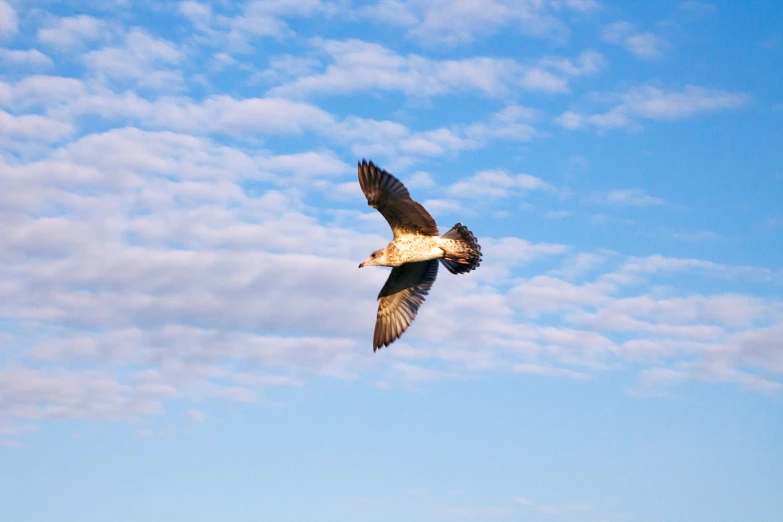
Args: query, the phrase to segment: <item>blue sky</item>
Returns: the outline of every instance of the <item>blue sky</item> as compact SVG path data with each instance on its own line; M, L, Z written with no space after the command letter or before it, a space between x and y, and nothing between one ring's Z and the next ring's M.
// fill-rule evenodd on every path
M591 0L329 1L169 2L0 0L0 449L0 519L18 521L357 521L774 522L783 517L783 172L783 5L775 2L602 2ZM442 273L404 338L375 354L371 344L377 296L388 270L355 266L392 236L382 216L367 207L356 180L356 162L367 157L399 177L445 229L461 220L480 238L485 260L477 271L461 276Z

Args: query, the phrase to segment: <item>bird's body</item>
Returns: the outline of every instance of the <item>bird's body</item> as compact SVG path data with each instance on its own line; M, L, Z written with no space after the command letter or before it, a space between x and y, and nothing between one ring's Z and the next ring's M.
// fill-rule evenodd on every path
M382 258L383 263L372 263L378 266L396 267L406 263L444 258L450 252L459 252L462 246L461 241L438 236L428 236L417 234L403 234L393 240L382 250L384 254Z
M443 257L444 253L443 249L439 247L440 236L427 236L418 234L408 233L403 234L391 241L383 251L383 264L378 266L396 267L411 262L426 261Z
M479 266L481 258L481 248L472 233L459 222L441 237L434 220L420 204L413 200L404 185L392 175L363 160L358 167L360 184L370 206L379 210L389 223L395 238L384 248L374 252L360 266L385 266L394 268L378 297L380 301L378 310L373 343L374 351L397 340L411 323L435 280L439 262L454 274L466 273Z

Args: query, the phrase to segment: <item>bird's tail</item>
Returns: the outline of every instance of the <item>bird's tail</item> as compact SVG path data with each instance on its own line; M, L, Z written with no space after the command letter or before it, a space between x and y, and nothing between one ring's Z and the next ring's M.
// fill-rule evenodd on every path
M447 270L454 274L460 274L470 272L479 266L482 257L481 248L472 232L466 227L460 223L459 222L439 238L438 245L444 252L444 256L440 260Z

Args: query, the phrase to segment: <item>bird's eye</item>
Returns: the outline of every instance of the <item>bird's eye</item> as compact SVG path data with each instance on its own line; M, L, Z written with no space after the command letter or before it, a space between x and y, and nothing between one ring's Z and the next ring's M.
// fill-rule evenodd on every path
M372 258L376 257L376 253L372 253L371 256Z

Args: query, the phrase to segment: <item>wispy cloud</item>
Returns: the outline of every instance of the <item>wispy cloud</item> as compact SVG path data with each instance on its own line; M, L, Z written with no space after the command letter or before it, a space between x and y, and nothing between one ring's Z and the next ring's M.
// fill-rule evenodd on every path
M88 52L85 56L85 64L97 78L118 82L122 84L134 84L144 88L176 90L182 88L184 80L180 71L175 68L184 60L184 53L178 49L176 44L161 38L153 36L142 30L134 29L126 35L122 46L105 48Z
M587 377L587 374L579 372L566 368L530 363L519 363L512 366L512 371L516 373L520 373L536 375L568 377L574 379L583 379Z
M672 121L743 106L749 95L693 86L672 90L647 85L619 93L567 96L591 76L610 69L604 56L588 49L566 57L495 50L438 49L417 44L458 44L504 30L555 38L565 33L565 21L597 6L589 0L456 2L451 17L434 18L443 3L381 2L372 10L353 13L362 31L329 31L336 39L314 39L291 19L347 15L346 4L309 0L261 1L244 4L181 2L177 12L194 30L132 28L123 23L144 17L16 15L24 3L0 0L0 38L25 36L3 44L4 77L0 83L0 314L5 358L0 369L0 431L16 436L24 425L60 418L135 419L160 415L173 403L181 420L206 421L205 400L263 404L266 388L306 385L314 378L360 378L394 387L496 372L578 379L619 368L638 372L644 388L668 386L684 381L723 382L759 390L777 390L783 370L780 345L783 305L770 289L782 276L772 269L727 266L704 259L656 255L633 257L588 246L525 239L522 216L498 206L551 195L559 206L540 211L548 217L582 216L567 204L589 198L595 189L587 175L581 193L569 195L555 185L560 164L574 177L569 152L546 148L546 118L580 100L600 106L564 112L558 120L566 128L632 127L646 121ZM384 271L357 271L356 263L388 240L388 225L362 199L354 171L357 157L373 158L416 189L433 215L455 211L480 237L486 260L474 275L439 282L410 332L381 357L366 357ZM593 202L613 206L668 208L647 188L604 191ZM383 45L354 39L373 35L379 15L415 40L404 44L380 34ZM566 238L577 219L543 223ZM533 505L541 514L581 509L580 505ZM276 38L262 53L247 53L261 36ZM615 26L621 46L639 30ZM59 76L29 73L28 66L53 68ZM631 49L650 56L660 47L643 47L644 39ZM316 97L348 93L349 104ZM624 85L624 77L612 77L600 85ZM545 153L550 167L535 165ZM491 511L470 508L477 518Z
M625 21L618 21L603 28L602 33L602 37L604 41L622 46L622 47L639 58L648 59L654 58L660 56L667 43L663 38L652 32L640 32L635 25Z
M53 65L53 61L50 57L36 49L19 50L15 49L6 49L0 48L0 62L4 62L8 66L20 65L41 66L47 67Z
M496 140L527 141L534 136L533 111L513 104L493 114L483 121L419 131L414 131L395 121L366 119L350 116L340 119L311 103L279 98L249 98L239 99L228 96L212 96L198 102L186 97L167 97L152 101L132 93L117 94L106 87L68 78L45 76L37 76L6 86L4 93L0 92L0 103L39 109L43 106L54 120L69 125L85 117L98 116L110 121L123 118L150 129L166 128L198 134L223 134L237 136L253 133L257 136L315 134L333 142L349 146L360 156L396 157L407 162L414 157L435 157L478 148Z
M704 366L702 365L684 364L674 368L654 368L642 371L640 375L639 383L641 391L653 390L690 380L694 380L706 382L719 382L736 384L741 387L750 390L763 393L773 393L779 391L783 386L780 382L720 364Z
M206 39L200 38L204 43L223 49L228 53L247 53L252 51L254 41L263 37L282 39L295 36L296 32L285 19L290 18L306 18L316 16L326 16L345 11L341 3L318 0L294 0L272 1L256 0L245 3L237 12L226 4L215 4L186 0L178 3L178 12L194 26Z
M452 517L476 517L480 518L487 517L504 517L509 515L510 511L509 509L497 507L479 508L468 509L470 508L456 507L447 507L439 509L441 512Z
M571 79L597 72L606 64L601 54L588 50L573 60L562 58L544 58L531 65L521 64L510 58L476 57L451 60L435 60L416 54L401 55L378 44L355 40L338 41L330 40L315 40L313 44L328 55L331 61L322 73L305 75L270 90L271 95L302 96L316 93L341 94L367 90L380 91L398 91L410 96L425 97L465 91L477 91L489 96L504 96L519 88L532 91L551 92L566 92Z
M0 386L4 391L4 395L13 399L4 400L1 413L5 416L34 419L39 418L101 418L115 420L132 419L144 415L154 415L162 413L162 398L169 395L174 391L171 387L150 389L145 388L144 383L122 384L98 371L47 371L21 367L6 367L0 370Z
M631 127L638 124L636 120L671 121L692 117L700 113L714 112L739 108L747 103L751 99L747 95L689 85L679 91L668 91L652 86L639 87L626 92L609 96L619 102L606 112L602 113L587 114L573 111L565 111L555 121L567 129L576 129L586 127L605 129Z
M395 121L382 121L351 116L329 127L321 127L321 130L332 138L342 142L351 144L352 151L358 156L371 155L393 158L399 161L418 156L435 157L452 154L462 151L478 149L494 141L528 141L536 135L532 123L532 113L527 109L513 105L489 116L488 120L465 124L438 128L416 132Z
M185 0L177 4L179 13L191 23L195 29L204 32L209 32L212 20L212 7L208 4L190 0Z
M658 197L652 196L639 189L620 189L613 190L603 194L595 194L587 200L590 202L625 207L640 207L659 206L664 204L664 201Z
M55 50L66 51L81 47L85 44L105 38L110 34L106 22L88 15L77 15L68 17L54 18L47 24L39 29L37 33L37 39L41 42L50 46Z
M623 105L628 108L628 112L644 118L655 120L676 120L692 116L699 113L739 108L750 100L747 95L718 90L703 88L689 85L680 91L666 91L652 87L645 87L633 90L621 96Z
M349 170L330 153L275 154L232 149L208 139L166 131L120 129L85 137L53 149L40 160L2 162L2 204L12 218L3 226L5 270L0 274L4 317L29 333L21 337L33 347L16 366L4 368L0 380L13 399L4 403L4 415L13 419L66 417L122 419L159 414L169 401L185 401L196 393L221 400L256 401L262 386L286 386L310 376L355 377L374 369L389 375L390 382L444 379L478 371L510 371L579 378L627 360L651 360L659 367L675 369L683 357L703 363L699 379L740 383L734 373L714 371L718 363L739 372L751 360L758 379L776 382L769 374L781 364L773 351L782 305L744 295L655 295L650 288L652 275L692 271L702 277L730 273L730 268L700 260L658 257L617 259L609 265L593 264L592 276L576 283L553 275L520 278L511 268L542 259L562 260L579 254L565 245L532 243L519 238L483 238L487 261L475 278L435 287L440 296L423 308L415 330L383 360L363 358L365 337L375 314L373 297L385 274L378 272L356 272L354 261L385 240L373 234L317 222L294 192L298 175L337 180ZM537 178L492 171L482 175L502 190L545 190L545 183ZM245 365L258 365L277 378L266 381L248 380ZM249 180L275 184L253 195L242 188ZM40 361L57 362L60 370L35 369ZM88 372L69 365L88 361L97 369ZM58 335L49 337L40 325L54 324ZM535 318L546 313L555 326L540 324ZM56 207L63 215L40 215L41 210ZM576 266L590 261L574 258ZM345 323L346 314L358 320Z
M713 3L694 0L687 0L682 2L678 6L680 10L693 16L704 17L716 11L716 5Z
M407 28L409 37L428 43L455 45L469 43L478 36L490 34L505 28L509 28L533 36L551 38L562 38L568 34L567 26L558 17L565 11L585 12L597 8L597 2L591 0L560 2L547 1L465 0L454 2L439 0L424 3L401 0L383 0L378 3L363 10L364 14L378 21ZM442 16L447 9L449 16Z
M39 143L51 143L59 141L73 133L74 129L71 125L48 117L31 114L16 115L0 110L0 143L6 146L14 148L14 142L25 141L33 141Z
M449 188L449 192L455 197L478 198L494 198L507 197L516 193L537 190L552 191L553 187L539 178L528 174L511 174L503 170L485 170L477 173L472 177L453 184Z
M672 232L671 236L676 239L689 242L715 242L723 239L721 235L713 231L705 230L706 231L688 232Z
M18 23L16 11L11 4L4 0L0 0L0 38L10 36L17 32L17 23Z
M524 497L517 497L516 503L536 511L539 513L549 515L558 515L571 512L590 511L593 509L591 505L587 504L566 504L562 505L544 504L535 503Z

